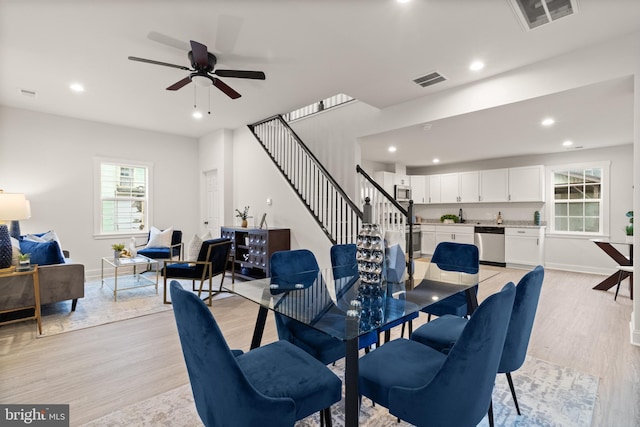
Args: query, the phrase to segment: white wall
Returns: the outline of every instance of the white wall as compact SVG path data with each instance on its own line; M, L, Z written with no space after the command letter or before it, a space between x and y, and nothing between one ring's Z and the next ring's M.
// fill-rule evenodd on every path
M358 192L355 168L360 161L360 151L356 142L357 136L364 132L371 119L379 110L360 101L353 101L343 105L325 110L321 113L306 117L290 124L292 128L323 166L327 169L330 174L349 196L353 199Z
M111 243L128 241L129 237L102 240L94 238L94 219L93 160L95 156L152 162L154 168L153 199L154 225L160 228L172 227L182 230L187 237L196 231L199 205L197 174L192 166L197 163L197 140L190 138L10 108L0 107L0 187L7 192L24 192L31 203L32 218L20 222L22 234L55 230L65 249L69 250L74 261L84 264L87 277L100 276L100 257L112 255ZM146 241L146 236L138 239L139 245Z

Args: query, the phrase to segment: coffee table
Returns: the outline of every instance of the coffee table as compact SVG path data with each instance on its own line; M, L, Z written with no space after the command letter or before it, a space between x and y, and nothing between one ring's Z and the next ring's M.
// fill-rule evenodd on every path
M115 259L112 257L102 257L101 276L102 285L106 285L113 290L114 301L117 301L117 292L132 289L149 286L155 286L157 296L158 294L158 288L159 270L157 267L158 261L138 254L136 257L130 258L123 257ZM148 278L137 272L139 266L145 266L145 271L152 268L156 271L155 281ZM114 268L114 273L113 277L105 277L105 265L109 268Z

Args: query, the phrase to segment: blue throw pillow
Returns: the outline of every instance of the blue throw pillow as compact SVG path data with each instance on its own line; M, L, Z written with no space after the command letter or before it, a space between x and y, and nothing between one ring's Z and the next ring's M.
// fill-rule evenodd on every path
M60 248L56 241L40 242L34 242L26 240L20 240L20 250L23 254L30 253L30 262L33 264L43 265L60 264L64 263L65 261Z

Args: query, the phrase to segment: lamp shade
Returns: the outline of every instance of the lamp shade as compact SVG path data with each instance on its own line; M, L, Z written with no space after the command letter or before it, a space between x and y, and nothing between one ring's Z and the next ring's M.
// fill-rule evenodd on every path
M4 193L0 192L0 220L5 221L20 220L30 218L30 203L26 199L24 194L14 193Z

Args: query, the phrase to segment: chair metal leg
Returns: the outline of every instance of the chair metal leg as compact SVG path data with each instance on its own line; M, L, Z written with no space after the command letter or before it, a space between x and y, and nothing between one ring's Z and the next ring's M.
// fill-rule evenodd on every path
M489 425L490 427L494 427L494 422L493 413L492 402L490 402L490 406L489 407L487 416L488 416Z
M510 372L507 372L506 375L509 385L514 402L516 407L517 413L519 415L521 415L518 402L517 399L515 389L513 384L512 377Z
M322 410L319 412L320 422L320 427L324 427L324 410Z

